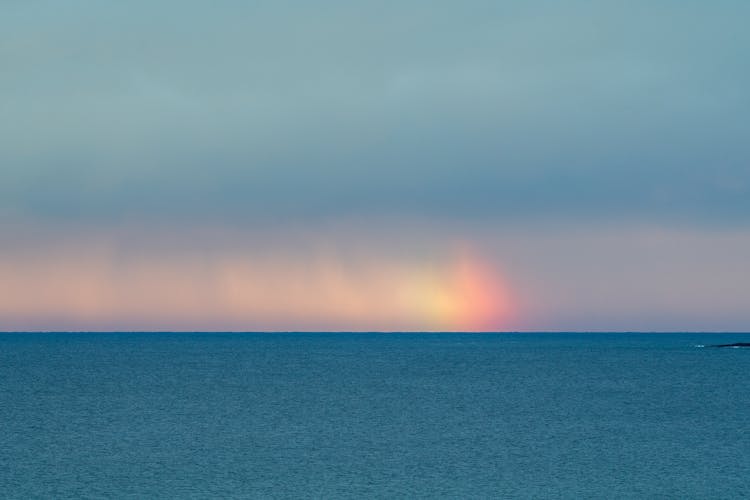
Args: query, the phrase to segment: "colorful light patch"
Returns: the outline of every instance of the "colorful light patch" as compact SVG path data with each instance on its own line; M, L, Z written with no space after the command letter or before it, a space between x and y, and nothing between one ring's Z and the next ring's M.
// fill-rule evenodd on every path
M507 329L514 312L507 286L492 267L471 251L462 250L449 257L386 258L376 253L343 255L333 252L263 254L251 251L204 254L124 253L108 246L48 250L35 254L5 255L0 260L0 330L142 330L385 331L482 331Z

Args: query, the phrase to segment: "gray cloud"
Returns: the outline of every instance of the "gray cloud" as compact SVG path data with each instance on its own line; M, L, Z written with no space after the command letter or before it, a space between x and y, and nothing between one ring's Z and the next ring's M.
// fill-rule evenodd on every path
M747 141L750 77L745 61L750 37L743 23L750 11L745 3L726 0L707 4L700 2L569 2L564 6L550 2L324 2L279 4L275 2L159 2L65 2L9 2L0 7L0 111L0 212L34 217L111 220L125 217L206 218L328 217L343 214L522 218L542 217L654 219L747 224L750 213L750 146Z

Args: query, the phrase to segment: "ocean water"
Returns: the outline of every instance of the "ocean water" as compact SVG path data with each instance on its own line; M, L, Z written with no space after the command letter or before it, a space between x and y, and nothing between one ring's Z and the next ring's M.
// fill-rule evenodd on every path
M0 498L13 498L589 498L750 498L750 349L703 349L698 345L750 340L750 335L683 334L320 334L0 334Z

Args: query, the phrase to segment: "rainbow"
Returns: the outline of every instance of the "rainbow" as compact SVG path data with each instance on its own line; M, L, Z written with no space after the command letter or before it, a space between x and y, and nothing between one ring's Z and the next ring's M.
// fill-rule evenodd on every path
M422 270L413 280L405 280L403 298L405 308L417 316L418 320L428 325L428 329L442 331L491 331L506 328L513 312L509 292L497 271L470 251L464 250L446 267Z
M234 248L212 254L126 252L116 247L83 245L79 248L50 248L35 254L0 255L0 330L135 330L392 331L488 331L508 329L516 309L505 281L491 264L465 248L442 257L387 258L377 252L344 254L333 252L264 253Z

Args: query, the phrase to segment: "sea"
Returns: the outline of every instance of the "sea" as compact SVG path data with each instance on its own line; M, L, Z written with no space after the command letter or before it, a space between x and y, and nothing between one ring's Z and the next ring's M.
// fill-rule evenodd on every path
M750 342L750 334L530 333L519 334L275 333L12 333L0 335L0 498L324 498L622 498L729 499L750 497L750 348L709 348L709 344Z

